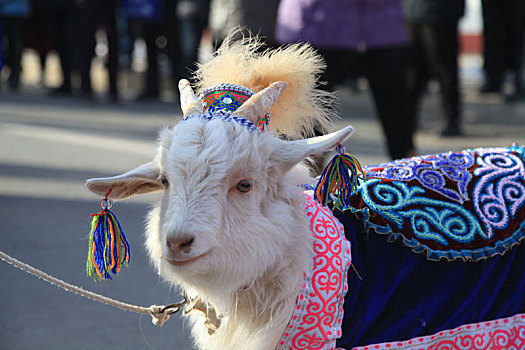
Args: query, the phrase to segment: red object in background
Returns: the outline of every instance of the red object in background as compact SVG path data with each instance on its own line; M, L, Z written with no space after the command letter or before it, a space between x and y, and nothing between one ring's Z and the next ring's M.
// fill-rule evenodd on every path
M460 52L464 54L482 54L483 46L483 38L481 33L469 34L462 33L459 37L460 47Z

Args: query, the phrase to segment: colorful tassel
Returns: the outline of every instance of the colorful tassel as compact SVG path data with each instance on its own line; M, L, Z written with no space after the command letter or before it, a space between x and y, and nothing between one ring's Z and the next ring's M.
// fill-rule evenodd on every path
M338 144L336 148L336 154L328 164L323 171L315 188L315 195L318 202L325 206L331 201L331 195L334 196L333 200L335 208L340 208L349 205L352 193L357 190L358 185L359 173L365 176L365 173L357 159L353 156L346 153L343 145Z
M92 277L94 280L111 279L110 273L117 274L120 270L121 264L128 265L130 258L130 251L129 244L120 225L114 213L109 210L112 205L112 200L108 199L111 189L100 203L101 212L96 214L91 214L92 220L89 245L89 249L86 267L87 275Z

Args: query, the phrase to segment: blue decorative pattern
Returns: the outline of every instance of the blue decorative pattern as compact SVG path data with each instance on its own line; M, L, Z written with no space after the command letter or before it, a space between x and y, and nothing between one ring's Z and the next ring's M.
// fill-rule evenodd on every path
M477 260L504 253L525 238L525 160L523 147L514 146L510 148L499 148L468 150L407 159L366 167L367 178L360 185L349 206L342 208L359 216L367 228L387 236L389 242L398 241L412 248L416 252L425 253L430 260Z
M228 122L234 122L243 126L247 128L251 132L260 132L260 129L254 124L250 121L244 118L235 116L227 115L212 115L208 114L202 115L197 114L195 115L190 115L183 118L182 121L185 121L194 118L201 118L209 121L215 119L220 119L224 120Z
M404 181L416 180L424 187L430 190L435 191L452 200L461 203L468 199L467 188L472 176L468 169L474 164L473 155L467 151L461 152L452 152L439 154L429 157L417 157L406 159L398 160L388 163L381 164L376 167L367 167L367 173L368 177L375 177L384 179ZM455 183L456 188L451 188L447 187L447 178Z
M448 237L456 242L469 243L478 235L485 239L487 238L474 215L456 203L429 198L424 195L426 191L421 187L408 185L401 182L395 182L385 183L378 179L372 179L362 188L361 193L363 200L367 203L373 202L375 209L380 211L382 216L395 225L399 229L403 228L404 218L408 220L416 238L436 241L445 246L449 244L444 236ZM372 197L368 191L374 192Z
M199 99L204 102L205 114L217 116L217 115L228 116L238 109L249 97L255 94L252 90L235 84L222 83L206 89L199 95ZM218 93L220 94L220 98L215 99L207 99L207 97ZM236 93L239 95L235 96L231 93ZM239 96L245 97L244 99L240 99Z
M481 178L474 188L474 203L476 212L481 219L487 231L489 237L493 236L494 230L499 230L506 229L509 223L516 215L518 209L522 207L525 202L525 187L523 183L525 176L525 170L523 162L518 155L503 153L503 149L489 149L481 151L477 160L479 167L474 170L474 174Z
M221 83L205 89L202 92L199 96L199 100L204 100L205 96L206 96L215 92L228 91L237 92L246 95L251 96L255 94L255 92L250 89L247 88L236 84L226 83Z
M232 113L236 111L242 104L256 93L251 90L236 84L222 83L203 90L199 96L204 108L204 114L203 118L210 120L218 118L224 120L237 122L242 125L253 131L254 124L246 119L241 117L231 117ZM257 127L261 131L267 131L270 119L270 114L266 113L261 119ZM195 116L190 116L183 119L186 120Z

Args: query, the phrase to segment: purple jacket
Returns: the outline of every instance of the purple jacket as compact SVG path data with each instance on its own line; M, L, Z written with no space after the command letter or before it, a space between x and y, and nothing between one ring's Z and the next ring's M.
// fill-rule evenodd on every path
M322 49L358 49L402 46L407 43L408 39L401 2L401 0L281 0L277 21L276 30L277 40L281 43L309 42L315 47Z

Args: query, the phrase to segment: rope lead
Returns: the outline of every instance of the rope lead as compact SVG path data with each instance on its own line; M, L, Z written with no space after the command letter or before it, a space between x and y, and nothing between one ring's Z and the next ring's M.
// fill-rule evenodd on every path
M184 306L190 302L186 297L182 302L162 306L152 305L149 307L144 307L126 303L109 298L63 281L16 259L12 257L0 250L0 259L14 266L51 284L59 287L65 290L82 296L95 301L124 310L141 314L147 314L151 315L153 324L161 326L168 320L171 315L179 311Z

